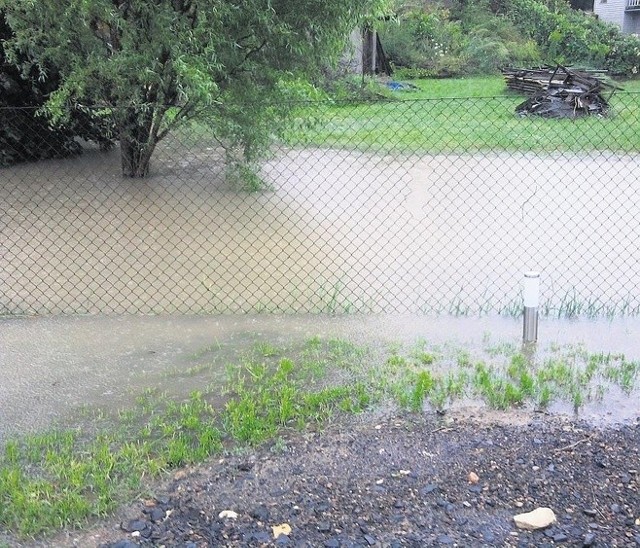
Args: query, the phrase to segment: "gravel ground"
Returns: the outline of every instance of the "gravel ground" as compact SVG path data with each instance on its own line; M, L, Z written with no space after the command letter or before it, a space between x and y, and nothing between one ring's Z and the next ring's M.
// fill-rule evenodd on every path
M256 451L236 452L198 467L178 471L153 489L153 496L136 502L109 521L83 531L68 532L39 546L98 546L102 548L132 548L136 546L307 546L311 547L494 546L533 547L556 546L640 547L640 420L613 428L599 429L582 422L543 415L476 416L471 418L370 413L333 423L321 432L289 435ZM558 522L542 530L529 532L515 527L513 515L546 506L554 511Z

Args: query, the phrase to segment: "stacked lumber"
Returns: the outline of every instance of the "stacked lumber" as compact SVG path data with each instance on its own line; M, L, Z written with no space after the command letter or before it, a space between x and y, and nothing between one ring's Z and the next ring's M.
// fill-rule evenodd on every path
M596 73L572 70L562 66L558 66L554 69L503 69L503 74L508 88L530 96L526 101L516 107L516 113L523 116L533 114L545 117L558 118L574 118L586 115L606 115L609 108L608 102L603 95L606 89L616 89L612 85L605 83Z

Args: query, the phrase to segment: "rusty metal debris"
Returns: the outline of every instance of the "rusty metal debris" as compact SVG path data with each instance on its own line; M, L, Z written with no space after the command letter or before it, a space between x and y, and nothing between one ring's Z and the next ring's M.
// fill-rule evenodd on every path
M604 81L595 73L573 70L559 65L554 69L523 69L507 68L502 71L508 88L530 96L527 100L517 106L515 112L521 116L534 115L551 118L575 118L588 115L606 116L609 110L609 100L604 98L605 91L610 90L609 99L617 87Z

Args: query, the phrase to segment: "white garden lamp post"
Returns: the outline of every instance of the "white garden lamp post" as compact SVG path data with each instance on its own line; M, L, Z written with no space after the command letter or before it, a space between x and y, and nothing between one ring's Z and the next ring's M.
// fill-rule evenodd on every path
M538 334L538 314L539 298L540 276L539 272L533 271L529 271L524 273L524 287L523 291L524 301L523 328L523 340L524 344L537 342Z

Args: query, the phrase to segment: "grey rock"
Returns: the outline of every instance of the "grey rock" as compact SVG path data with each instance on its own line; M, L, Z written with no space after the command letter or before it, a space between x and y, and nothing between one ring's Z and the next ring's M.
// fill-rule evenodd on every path
M482 532L482 536L483 540L487 543L492 544L496 541L496 538L492 531L491 531L487 529Z
M596 535L593 533L589 533L584 536L582 546L586 548L590 547L594 545L596 540Z
M255 519L262 522L268 522L270 514L268 508L264 505L260 505L253 508L250 512L250 516Z
M152 522L159 522L163 520L165 518L166 514L165 510L159 507L153 507L149 513L149 516Z
M420 490L420 495L423 496L427 495L434 492L438 490L438 486L435 484L428 484Z
M252 536L255 541L263 544L267 544L271 542L271 536L268 532L262 531L257 531L259 532L255 532Z
M130 520L129 522L121 524L121 529L127 532L137 532L135 531L141 532L147 529L149 526L148 522L141 520Z

